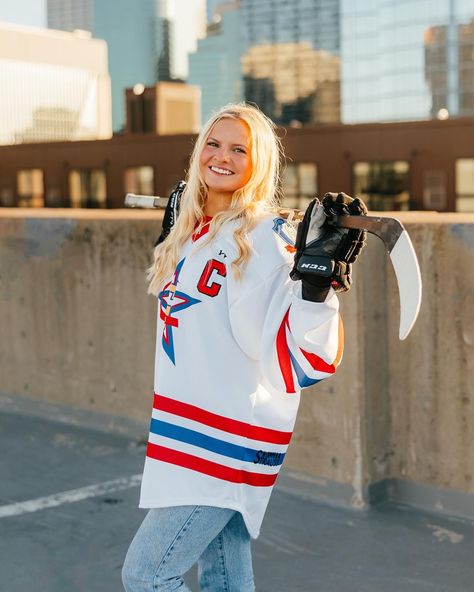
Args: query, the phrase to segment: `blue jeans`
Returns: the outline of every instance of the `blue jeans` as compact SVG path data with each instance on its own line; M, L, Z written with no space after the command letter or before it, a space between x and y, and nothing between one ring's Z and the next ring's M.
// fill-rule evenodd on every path
M250 537L240 512L229 509L206 506L179 506L166 508L150 509L138 530L128 550L122 571L122 579L126 592L171 592L177 590L181 592L190 592L182 577L197 561L200 588L202 592L254 592L254 588L250 543Z

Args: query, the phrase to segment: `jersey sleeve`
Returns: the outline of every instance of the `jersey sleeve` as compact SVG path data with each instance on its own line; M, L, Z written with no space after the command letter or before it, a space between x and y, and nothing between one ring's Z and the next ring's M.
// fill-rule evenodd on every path
M257 279L247 276L240 286L238 281L233 282L234 294L230 294L229 315L233 335L243 352L259 363L263 379L280 392L293 393L310 386L334 374L342 356L343 340L343 329L339 311L339 303L335 292L331 290L325 302L317 303L303 300L301 296L301 282L291 280L289 276L293 256L280 258L276 267Z

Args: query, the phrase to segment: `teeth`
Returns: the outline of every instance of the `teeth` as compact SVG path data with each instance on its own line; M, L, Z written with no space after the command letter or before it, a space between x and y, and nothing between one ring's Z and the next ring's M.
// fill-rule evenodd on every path
M224 169L218 168L220 167L210 166L211 170L220 174L230 175L233 174L231 171Z

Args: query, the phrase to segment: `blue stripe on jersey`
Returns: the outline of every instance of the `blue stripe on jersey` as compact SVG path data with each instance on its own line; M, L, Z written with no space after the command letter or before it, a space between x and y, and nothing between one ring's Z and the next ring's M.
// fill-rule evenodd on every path
M220 440L216 438L208 436L197 431L152 418L150 429L152 433L183 442L205 449L218 454L239 460L270 466L277 466L281 465L285 456L285 453L272 452L248 448Z
M290 351L290 356L300 387L303 388L313 385L319 382L324 379L313 379L307 376L295 358Z

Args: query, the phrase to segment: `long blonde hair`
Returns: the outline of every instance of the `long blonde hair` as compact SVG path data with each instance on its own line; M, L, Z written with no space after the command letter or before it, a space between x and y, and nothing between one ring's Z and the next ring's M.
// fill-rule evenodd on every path
M203 246L213 239L223 224L232 221L241 221L234 232L234 238L238 248L238 257L231 263L234 274L238 279L251 255L251 247L247 234L254 228L262 212L275 210L278 203L280 160L283 154L280 141L275 131L275 124L256 107L245 103L238 103L225 106L213 115L203 127L197 139L191 156L186 187L181 198L180 212L176 222L166 240L154 249L154 261L147 271L149 283L148 293L157 295L162 287L162 282L173 273L178 262L182 246L196 230L196 226L203 223L207 189L200 171L200 156L214 125L222 119L227 118L241 120L247 124L250 135L250 151L252 170L250 178L244 186L236 190L232 197L230 208L214 216L211 222L208 236Z

